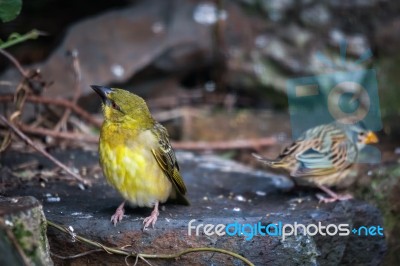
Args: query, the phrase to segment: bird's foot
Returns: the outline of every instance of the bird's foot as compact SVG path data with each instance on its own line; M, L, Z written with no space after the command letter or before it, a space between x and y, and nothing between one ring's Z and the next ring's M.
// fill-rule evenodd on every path
M330 197L326 197L320 194L318 194L316 195L319 200L319 202L325 203L329 203L338 201L342 201L349 200L353 198L353 196L349 194L345 194L339 195L341 194L335 194L335 196Z
M159 215L158 206L158 201L155 205L154 209L149 217L146 217L143 222L144 225L143 230L146 230L150 225L151 223L153 229Z
M116 224L122 220L124 215L124 208L125 200L116 210L114 214L114 215L111 216L111 221L114 225L115 227L116 225Z
M353 196L349 194L337 194L327 187L323 185L317 185L318 187L330 196L331 197L326 197L322 195L316 195L320 202L327 203L331 203L331 202L348 200L353 198Z

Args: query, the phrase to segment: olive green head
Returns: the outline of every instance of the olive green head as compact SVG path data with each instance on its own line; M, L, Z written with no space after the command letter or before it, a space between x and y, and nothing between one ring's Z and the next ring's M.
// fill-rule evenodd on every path
M120 123L127 122L132 122L139 123L139 125L145 126L153 123L153 119L150 113L145 101L140 97L128 91L122 89L105 87L106 86L91 85L92 89L101 97L102 101L102 107L105 121L110 122Z

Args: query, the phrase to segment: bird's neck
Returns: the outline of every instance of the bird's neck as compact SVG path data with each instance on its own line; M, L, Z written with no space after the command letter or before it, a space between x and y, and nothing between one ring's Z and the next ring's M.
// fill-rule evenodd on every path
M116 146L119 143L123 143L127 140L136 138L144 129L144 128L139 126L134 122L126 123L128 122L115 122L105 121L102 126L101 129L100 134L100 138L109 142L113 142Z

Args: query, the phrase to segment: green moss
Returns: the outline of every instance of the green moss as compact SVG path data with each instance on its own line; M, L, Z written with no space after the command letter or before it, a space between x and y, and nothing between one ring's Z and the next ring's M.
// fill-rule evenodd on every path
M19 245L28 257L31 257L34 253L35 248L32 239L33 234L32 233L26 226L24 222L20 219L15 219L13 222L14 226L12 227L12 231Z
M387 116L393 114L400 114L400 105L398 104L398 100L400 97L400 91L398 87L400 83L400 54L393 57L384 57L378 61L378 66L377 70L378 76L378 83L381 102L381 111L383 116Z
M400 217L400 165L398 165L378 168L372 175L372 180L370 186L365 186L358 190L358 196L378 206L383 215L385 236L386 236L388 245L388 251L383 265L400 265L400 248L398 242L400 238L400 223L399 225Z
M46 265L51 261L46 256L48 248L48 244L46 234L46 222L44 216L40 207L36 207L29 210L29 211L18 216L16 216L11 219L13 224L12 231L19 245L24 252L27 258L35 265Z

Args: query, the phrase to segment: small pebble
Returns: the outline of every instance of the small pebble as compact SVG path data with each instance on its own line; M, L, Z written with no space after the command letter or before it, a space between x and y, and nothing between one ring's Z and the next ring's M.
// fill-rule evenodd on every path
M60 202L61 198L60 200L60 197L49 197L45 200L48 202Z
M11 221L7 220L5 220L5 224L8 226L13 226L13 223Z
M238 195L236 197L235 195L235 200L243 202L247 200L243 197L244 196Z
M266 194L266 192L262 191L256 191L256 195L261 196L265 196Z

